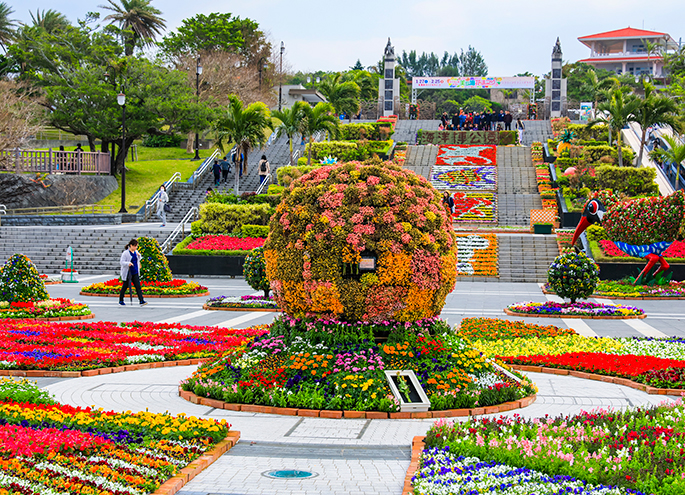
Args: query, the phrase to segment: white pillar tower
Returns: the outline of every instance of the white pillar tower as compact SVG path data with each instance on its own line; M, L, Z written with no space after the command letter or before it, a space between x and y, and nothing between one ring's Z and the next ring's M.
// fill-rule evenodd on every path
M396 60L393 46L391 44L390 38L388 38L388 42L385 48L384 57L384 73L379 82L379 101L381 105L382 116L387 116L396 114L395 103L399 101L400 90L399 86L400 80L395 78L395 70Z

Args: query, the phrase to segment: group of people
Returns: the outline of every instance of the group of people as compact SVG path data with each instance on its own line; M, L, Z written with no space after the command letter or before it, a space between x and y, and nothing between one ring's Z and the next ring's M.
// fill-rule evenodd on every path
M512 130L513 115L508 111L499 110L499 113L495 111L468 112L461 109L450 117L447 112L443 112L440 118L439 130L451 130L468 131L472 130L489 131L493 131ZM524 130L524 125L519 117L516 123L517 130Z
M228 183L228 175L231 171L231 163L235 169L241 179L246 167L243 152L239 153L234 150L228 155L221 160L214 160L213 167L214 183L215 187L219 187L221 182ZM270 165L266 156L263 154L258 164L258 168L260 180L260 184L263 183L267 176L271 174Z

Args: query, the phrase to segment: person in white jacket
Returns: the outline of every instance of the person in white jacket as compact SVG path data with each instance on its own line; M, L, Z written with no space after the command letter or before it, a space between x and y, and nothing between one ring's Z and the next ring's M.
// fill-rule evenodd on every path
M168 194L167 194L165 185L163 183L160 187L158 199L157 203L156 214L160 219L162 223L161 227L164 227L166 223L166 205L168 204L169 200Z
M121 270L120 271L120 276L123 283L119 296L119 304L125 307L124 297L131 284L135 286L140 305L143 306L147 304L143 297L139 275L142 268L141 260L141 256L137 249L138 245L138 241L134 239L129 242L121 256L120 261Z

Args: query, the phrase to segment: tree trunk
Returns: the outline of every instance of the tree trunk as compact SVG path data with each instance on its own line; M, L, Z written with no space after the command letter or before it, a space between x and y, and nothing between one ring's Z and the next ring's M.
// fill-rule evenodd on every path
M96 152L95 138L91 135L87 135L87 138L89 146L91 152Z
M135 139L128 137L127 136L124 149L120 146L118 152L116 156L115 167L115 174L120 174L125 164L125 159L127 155L131 145Z
M243 173L247 175L248 167L248 156L249 146L245 143L242 148L244 157L243 162Z
M289 146L290 158L289 165L293 166L293 147L292 136L289 136Z
M639 154L637 162L637 166L640 167L642 162L644 148L645 146L646 130L647 129L643 127L642 132Z
M104 153L108 153L109 151L109 142L105 140L101 140L101 152Z
M619 130L618 133L617 141L618 151L618 160L619 168L623 166L622 148L621 135Z
M195 133L189 131L188 135L186 147L186 152L191 154L194 150L194 137Z

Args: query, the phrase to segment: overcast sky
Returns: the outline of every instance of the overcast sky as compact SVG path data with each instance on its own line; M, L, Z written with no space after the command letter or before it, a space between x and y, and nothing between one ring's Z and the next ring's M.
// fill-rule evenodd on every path
M413 0L334 0L203 0L195 2L186 0L153 0L152 4L162 11L169 31L179 26L182 20L198 13L225 12L255 20L277 46L283 40L286 47L285 56L293 70L309 71L322 70L345 70L359 59L364 66L374 65L381 57L389 36L397 54L414 49L418 52L454 52L471 45L482 53L489 68L489 75L508 76L527 71L540 75L549 71L551 53L556 37L560 37L565 61L575 61L589 56L589 49L577 41L578 37L630 26L669 33L676 41L685 36L685 0L662 0L652 3L641 0L574 0L570 2L534 0ZM64 13L73 23L90 11L103 11L97 8L107 0L23 0L8 0L15 12L12 17L25 22L30 21L29 10L55 9Z

